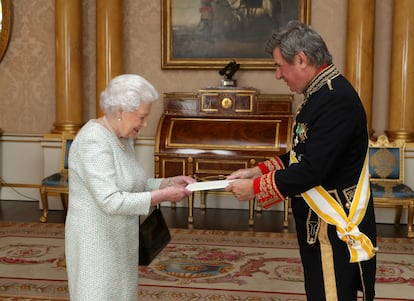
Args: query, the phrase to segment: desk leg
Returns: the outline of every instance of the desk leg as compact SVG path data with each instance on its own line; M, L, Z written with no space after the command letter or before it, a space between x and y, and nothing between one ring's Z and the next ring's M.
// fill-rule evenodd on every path
M255 200L254 198L250 200L249 201L249 226L253 226L254 224L254 210Z
M188 200L188 223L192 224L194 220L193 217L193 207L194 193L193 193L189 195Z
M284 227L287 228L289 223L288 219L289 211L289 199L287 196L284 201Z
M206 209L206 205L207 193L209 192L205 191L200 191L200 209L204 210Z

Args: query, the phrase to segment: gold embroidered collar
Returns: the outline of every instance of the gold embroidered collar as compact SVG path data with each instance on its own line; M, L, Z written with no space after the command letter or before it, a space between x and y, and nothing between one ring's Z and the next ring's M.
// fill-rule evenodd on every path
M304 92L305 100L304 102L314 93L318 91L320 89L326 84L328 84L330 90L334 89L332 87L331 80L341 74L333 64L331 64L319 73L308 85Z

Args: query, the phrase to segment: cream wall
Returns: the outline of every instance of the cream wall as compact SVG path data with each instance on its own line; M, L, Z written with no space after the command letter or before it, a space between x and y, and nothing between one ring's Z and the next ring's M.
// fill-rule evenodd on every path
M55 79L54 0L13 0L13 24L10 45L0 65L0 128L6 133L45 134L51 131L55 120ZM135 0L124 0L124 28L125 72L141 74L153 83L161 93L176 91L194 91L207 86L219 85L221 77L216 70L161 70L161 1ZM376 134L382 133L387 127L388 89L390 63L390 55L392 0L376 1L376 23L373 125ZM311 0L311 23L325 39L334 57L335 64L343 71L345 65L347 0ZM84 121L95 117L95 0L83 0L83 45ZM249 86L257 88L263 93L286 93L290 92L283 82L276 81L272 71L240 70L236 75L239 86ZM148 128L142 131L141 136L154 137L157 123L162 112L162 100L154 106ZM302 97L297 96L297 103Z

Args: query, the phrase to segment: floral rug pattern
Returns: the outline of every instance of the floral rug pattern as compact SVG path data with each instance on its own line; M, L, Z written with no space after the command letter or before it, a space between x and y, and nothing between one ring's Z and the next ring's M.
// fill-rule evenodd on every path
M139 300L180 301L194 300L211 301L217 300L292 301L305 301L302 270L295 235L287 233L277 233L175 229L171 229L172 241L149 266L139 266ZM64 256L64 224L22 223L0 222L0 300L9 301L26 300L69 300ZM378 255L377 278L377 300L383 301L388 300L398 301L414 300L414 243L413 239L397 238L378 238L380 250Z

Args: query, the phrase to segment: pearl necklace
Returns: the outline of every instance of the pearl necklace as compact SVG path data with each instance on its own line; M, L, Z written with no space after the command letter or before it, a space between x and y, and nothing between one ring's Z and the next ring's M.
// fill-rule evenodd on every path
M109 123L106 118L106 116L103 116L103 120L105 125L108 129L113 135L116 139L117 143L122 150L125 151L126 149L126 145L120 141L119 137L117 136Z

